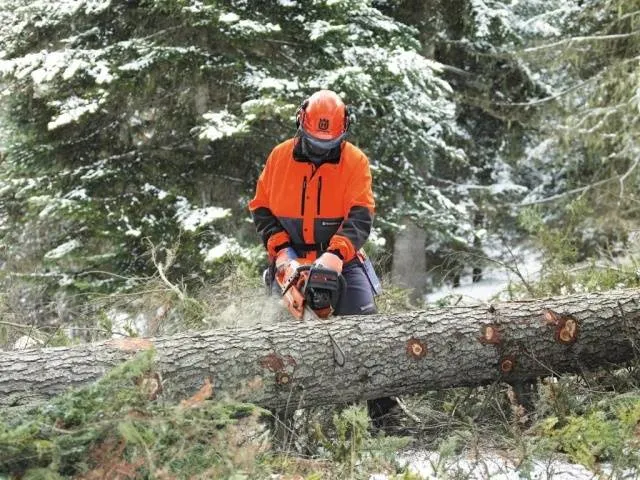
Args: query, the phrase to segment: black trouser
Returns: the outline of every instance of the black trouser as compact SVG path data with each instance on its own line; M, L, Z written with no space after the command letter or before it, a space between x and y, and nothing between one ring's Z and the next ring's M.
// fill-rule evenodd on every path
M377 310L371 285L362 265L358 259L354 259L343 266L342 275L345 281L346 287L342 293L338 304L335 311L335 315L368 315L377 313Z

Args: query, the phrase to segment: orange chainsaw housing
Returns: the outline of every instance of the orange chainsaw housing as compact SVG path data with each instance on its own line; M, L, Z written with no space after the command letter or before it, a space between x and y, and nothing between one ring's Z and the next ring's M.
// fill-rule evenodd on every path
M332 314L340 292L340 280L338 272L321 267L316 267L293 260L287 266L275 272L275 280L282 291L283 299L288 309L295 318L302 320L307 306L319 319L325 319Z

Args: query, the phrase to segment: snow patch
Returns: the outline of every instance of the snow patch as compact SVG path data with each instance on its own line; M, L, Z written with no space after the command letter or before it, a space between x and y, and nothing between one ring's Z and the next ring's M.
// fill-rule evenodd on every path
M305 25L305 29L309 31L309 38L311 41L315 41L323 37L328 33L335 32L346 31L346 25L333 25L328 22L324 20L318 20Z
M219 244L204 253L204 262L209 263L214 262L222 258L226 255L241 255L246 258L250 258L251 254L247 249L242 248L234 238L230 238L224 237Z
M232 213L227 209L213 206L201 208L192 208L190 204L185 197L178 197L176 202L177 206L177 211L175 216L183 230L188 231L193 231L216 220L227 217Z
M460 277L460 286L456 287L444 285L424 297L427 304L434 304L449 297L457 299L456 304L476 304L497 299L509 299L501 298L507 291L510 284L520 284L524 281L531 282L538 278L541 267L541 254L534 250L524 247L509 248L498 244L495 239L489 239L484 250L487 258L484 262L489 264L483 268L482 279L474 283L470 274L471 266L467 269L469 275Z
M53 260L61 258L65 256L74 250L80 247L82 245L78 240L74 239L64 243L60 245L54 249L47 252L43 257L47 260Z
M13 345L13 350L25 350L29 349L40 348L44 343L40 340L28 335L23 335L16 340Z
M52 119L47 126L48 130L53 130L61 126L76 122L84 115L90 113L95 113L98 109L100 104L104 102L104 99L96 99L88 100L73 96L62 102L56 101L48 104L59 109L60 114Z
M225 23L233 23L237 22L241 19L240 18L237 14L230 12L227 12L220 14L219 19L220 22Z
M247 125L235 116L230 113L226 110L215 112L210 112L203 115L203 118L207 121L208 125L201 128L199 136L202 139L206 139L213 141L239 133L247 131Z
M556 459L546 461L542 460L533 461L528 467L526 472L518 468L518 462L492 452L482 452L480 457L468 455L455 456L451 458L443 458L438 452L426 451L405 452L398 458L399 464L421 478L430 479L448 477L475 480L493 479L510 480L519 480L523 478L534 478L540 480L592 480L595 474L583 466ZM376 480L385 480L384 476Z
M115 309L112 309L105 313L107 318L110 321L111 325L112 338L119 338L133 336L143 336L147 334L148 328L148 320L146 315L142 313L135 314L135 316L128 312Z

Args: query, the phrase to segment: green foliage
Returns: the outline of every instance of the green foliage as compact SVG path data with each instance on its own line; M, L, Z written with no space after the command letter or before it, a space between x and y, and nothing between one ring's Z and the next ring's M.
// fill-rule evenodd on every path
M115 369L94 385L58 397L46 405L19 415L4 412L0 417L0 471L9 474L24 474L26 478L68 478L78 475L107 475L116 468L127 471L136 478L157 478L163 475L185 478L202 475L212 478L231 478L235 473L256 474L261 468L258 458L266 449L259 439L260 428L257 419L261 411L254 406L238 403L205 401L192 407L171 406L149 400L149 392L141 378L148 378L153 369L153 352L147 352Z
M616 468L636 468L640 463L640 458L636 452L638 444L637 433L637 426L640 419L640 399L636 398L627 398L622 401L611 400L599 402L596 407L582 415L571 415L566 417L561 421L556 417L548 417L538 425L538 432L544 438L551 439L551 447L566 453L572 460L594 469L598 462L612 462Z
M637 273L637 261L632 254L628 260L616 261L617 256L629 255L631 251L615 247L611 238L594 238L586 227L594 213L590 203L584 198L570 202L557 213L555 221L547 220L543 208L528 208L521 210L519 218L520 226L527 231L542 253L542 268L539 279L529 287L528 294L537 297L552 294L566 294L590 291L595 291L638 286L640 282Z
M560 225L550 225L544 221L541 210L534 208L524 209L521 213L519 219L522 227L531 234L543 252L544 265L548 268L552 268L558 265L570 265L575 263L578 259L578 241L576 228L584 217L580 214L580 208L574 208L572 204L566 209L567 217L567 221L563 221Z
M412 310L415 310L416 306L411 299L411 290L393 285L391 282L385 282L385 286L382 292L375 300L377 309L380 314L390 314Z
M334 412L331 426L322 427L322 419L315 420L312 425L312 435L317 445L318 455L322 458L328 458L332 463L337 478L342 478L346 476L353 478L356 472L360 473L382 471L395 471L395 453L409 443L410 439L405 437L372 436L370 428L370 420L366 408L356 405L352 405Z
M338 414L334 414L333 421L336 432L336 439L329 444L325 444L331 454L332 458L339 462L354 465L362 454L365 443L370 437L369 430L369 418L365 409L355 406L351 406L343 410Z
M180 245L168 280L190 286L217 278L220 251L227 250L239 256L252 256L246 245L258 243L253 227L247 223L247 204L269 148L294 133L293 115L301 100L319 87L336 89L354 108L357 118L350 138L370 155L376 179L379 218L390 220L406 214L442 231L458 216L451 200L425 180L428 169L445 161L463 161L463 153L450 145L449 138L457 135L450 86L438 76L439 66L419 54L415 30L385 15L368 2L352 1L281 4L276 2L207 2L173 0L93 6L82 1L75 10L38 2L27 7L21 0L8 0L7 22L16 28L3 30L3 55L0 70L10 101L3 106L3 123L8 131L0 192L0 209L7 219L1 240L9 259L6 270L30 276L53 292L66 288L75 292L121 290L128 287L127 278L152 275L156 266L148 254L148 240L161 252ZM398 189L405 191L403 204L397 206Z

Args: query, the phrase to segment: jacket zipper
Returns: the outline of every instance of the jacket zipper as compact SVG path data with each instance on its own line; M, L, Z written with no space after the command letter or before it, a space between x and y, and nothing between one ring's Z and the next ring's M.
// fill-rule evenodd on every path
M317 202L317 215L321 214L320 213L321 198L322 182L322 177L319 177L318 179L318 183Z
M305 176L303 180L302 190L301 205L301 215L304 216L305 202L306 191L307 185L307 177Z

